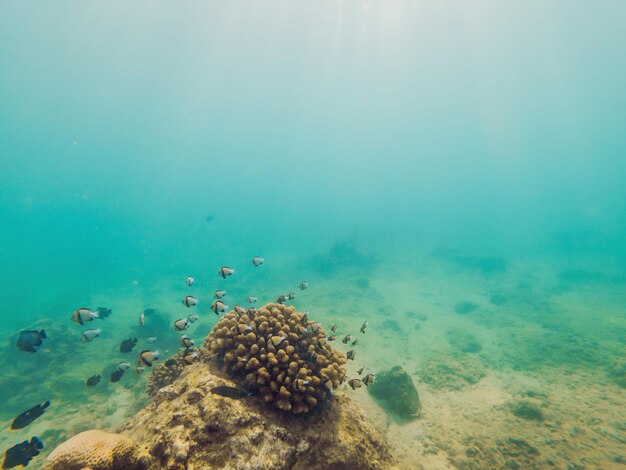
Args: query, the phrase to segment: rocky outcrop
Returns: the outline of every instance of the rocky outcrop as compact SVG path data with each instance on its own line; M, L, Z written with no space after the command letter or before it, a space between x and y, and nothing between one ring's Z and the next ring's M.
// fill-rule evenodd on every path
M138 446L128 437L118 434L108 433L97 430L90 430L76 435L56 448L48 457L42 466L43 470L139 470L145 468L143 459L140 455Z
M171 470L216 468L223 469L316 469L339 468L377 469L388 468L393 461L386 444L369 423L361 410L346 396L340 393L322 403L308 414L296 415L268 407L258 395L233 394L233 399L211 391L222 392L224 386L237 388L237 384L217 369L214 359L188 366L175 382L158 390L152 403L134 417L120 432L146 447L152 458L149 470L166 469Z

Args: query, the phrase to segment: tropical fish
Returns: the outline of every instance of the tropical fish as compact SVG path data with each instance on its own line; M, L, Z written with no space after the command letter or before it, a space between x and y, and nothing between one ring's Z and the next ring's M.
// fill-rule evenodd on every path
M100 317L98 313L90 310L90 309L83 307L76 309L72 314L71 320L82 325L86 322L93 321L94 319Z
M30 441L30 442L26 440L13 446L5 452L3 461L2 462L2 469L10 469L18 466L22 466L26 467L32 459L35 456L39 455L40 451L44 447L42 442L35 436L33 436Z
M367 374L362 380L364 385L365 384L367 386L375 381L375 375L371 374Z
M294 300L295 298L295 293L288 293L286 297L288 301L289 300Z
M100 381L101 379L101 375L93 375L86 380L85 383L88 386L93 386L97 385Z
M111 315L112 311L112 309L105 307L98 307L96 310L99 319L103 319L106 318Z
M361 334L362 333L365 333L365 331L368 326L368 321L364 321L360 329Z
M188 319L179 319L174 322L174 327L177 331L181 331L185 330L189 328L190 322Z
M85 330L82 334L83 339L87 342L91 342L92 341L101 334L101 329L97 328L99 329L91 329Z
M184 335L181 335L180 340L181 345L185 348L190 348L194 346L195 342L186 335L182 334Z
M214 299L219 299L223 298L226 294L226 291L224 290L216 290L214 293Z
M139 359L139 363L140 362L149 367L151 367L153 362L159 359L159 351L145 350L140 353Z
M280 304L284 304L287 299L288 298L284 295L281 295L277 298L276 303Z
M23 412L16 417L11 424L10 428L13 430L22 429L30 424L44 413L46 409L51 403L47 400L45 403L39 404L26 411Z
M122 362L117 365L118 370L121 370L125 372L131 367L131 364L127 362Z
M194 351L188 351L183 354L183 361L186 365L190 365L194 363L198 356L198 353Z
M360 375L362 374L365 367L365 364L363 367L358 370L357 369L357 374Z
M345 336L342 341L345 345L346 344L350 341L352 340L351 334L350 336L349 334Z
M146 367L139 366L139 365L135 367L135 372L138 374L144 373L143 372L145 368Z
M237 314L242 315L246 313L246 310L241 307L242 306L236 305L233 308L233 309Z
M234 274L235 270L229 267L223 266L225 267L220 268L218 272L218 276L219 275L225 279L233 274Z
M347 359L352 360L354 360L356 355L356 351L352 350L351 350L346 353L346 355Z
M145 315L143 311L142 311L139 316L139 323L140 327L144 327L145 325Z
M132 350L138 342L137 338L132 338L124 340L123 340L120 345L120 352L124 353L128 353L132 351Z
M42 329L43 330L26 330L20 331L19 336L17 342L17 346L20 350L33 353L36 352L35 347L42 346L42 340L47 338L46 332Z
M336 340L336 336L334 335L332 335L327 338L329 342L330 341L334 341Z
M167 367L171 367L177 364L179 362L174 358L170 358L166 360L164 364Z
M302 290L306 290L308 287L308 282L306 281L300 281L299 286L300 289Z
M251 307L246 310L246 314L251 318L252 318L256 315L258 311L256 308L252 307Z
M217 315L219 315L219 313L222 313L228 310L228 306L224 304L221 300L216 300L210 307L213 312Z
M252 263L256 268L264 263L264 258L258 256L254 256L252 259Z
M239 334L246 334L249 332L253 331L253 327L251 325L247 325L242 323L238 323L237 326L237 330Z
M256 303L257 301L257 297L251 296L250 295L247 299L248 303Z
M193 315L188 315L187 319L192 323L195 323L199 318L199 316L195 314L191 314Z
M247 392L239 388L230 386L223 385L214 387L210 390L210 392L225 397L237 400L248 396Z
M277 348L279 348L281 345L286 339L286 337L282 335L274 335L276 336L271 336L270 341L271 344Z
M348 381L349 386L354 390L357 388L359 388L363 385L362 384L360 379L352 379Z
M351 344L353 346L357 345L358 341L358 338L354 340Z
M185 280L186 285L189 286L193 286L195 281L195 279L191 276L187 276Z
M186 296L182 301L183 305L184 305L187 307L192 307L197 305L198 304L198 300L195 297L191 296Z
M331 332L335 333L337 328L337 325L335 324L334 323L331 327Z
M110 376L110 381L114 383L120 381L120 380L123 376L125 374L125 370L119 369L117 369L117 370L111 373Z

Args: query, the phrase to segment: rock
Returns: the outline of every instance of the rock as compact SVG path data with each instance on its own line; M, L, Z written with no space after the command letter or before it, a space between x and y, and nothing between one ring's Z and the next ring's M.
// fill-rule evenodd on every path
M514 415L520 418L528 420L542 421L544 418L542 410L534 404L526 401L522 401L515 403L511 406L511 410Z
M368 387L368 391L387 412L401 421L411 420L419 416L421 409L421 404L417 390L411 378L399 365L389 370L380 373L376 375L376 381Z
M44 463L43 470L79 470L83 469L98 470L137 470L144 469L146 463L140 455L139 449L133 440L126 436L95 430L89 430L74 436L53 450Z
M181 376L170 385L174 390L171 400L154 401L141 411L123 428L122 432L151 450L154 460L150 463L149 470L174 469L227 469L271 468L276 470L289 469L341 468L378 469L389 468L394 461L385 442L372 427L361 410L345 395L340 392L306 414L295 415L270 408L257 395L234 400L210 391L215 387L226 385L236 387L237 383L232 381L225 372L220 371L213 358L208 357L205 362L198 362L185 368ZM185 418L177 417L181 412Z
M457 314L463 315L468 314L472 312L478 308L478 305L472 302L466 301L462 301L464 302L460 302L455 305L454 310Z

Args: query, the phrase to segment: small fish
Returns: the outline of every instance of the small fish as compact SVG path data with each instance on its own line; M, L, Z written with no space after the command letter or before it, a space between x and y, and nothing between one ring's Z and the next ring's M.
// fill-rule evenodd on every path
M215 394L225 397L237 400L248 396L248 393L241 389L240 388L223 385L221 386L213 387L210 391Z
M114 383L120 381L120 380L123 376L125 373L125 371L120 369L117 369L117 370L110 374L110 382Z
M112 311L112 309L105 307L98 307L96 310L99 319L103 319L106 318L111 315Z
M93 386L97 385L100 381L101 379L101 375L93 375L86 380L85 383L88 386Z
M299 286L300 289L302 290L306 290L308 287L308 282L306 281L300 281Z
M270 338L270 343L277 348L279 348L283 343L286 339L286 337L281 335L282 336L275 335Z
M47 400L45 403L39 404L26 411L23 412L16 417L11 424L10 428L13 430L22 429L30 424L44 413L46 409L51 403Z
M368 321L364 321L360 329L361 334L362 333L365 333L365 331L368 326Z
M128 353L132 351L132 350L138 342L137 338L132 338L124 340L123 340L120 345L120 352L124 353Z
M145 325L145 315L143 311L142 311L139 316L139 323L140 327L144 327Z
M357 345L358 341L358 338L354 340L351 344L353 346Z
M175 366L178 362L175 358L170 358L166 360L164 364L167 367L171 367Z
M346 344L350 341L352 340L351 334L350 336L349 334L345 336L342 341L345 345Z
M332 335L327 338L329 342L330 341L334 341L336 340L336 336L334 335Z
M351 350L346 353L347 360L354 360L356 355L356 351L352 350Z
M187 307L192 307L197 305L199 300L192 296L186 296L182 301L183 305L184 305Z
M235 270L229 267L225 267L225 266L221 268L220 268L218 272L218 276L219 275L225 279L233 274L234 274Z
M305 311L303 315L301 320L303 324L307 324L308 320L308 311Z
M131 364L127 362L122 362L117 365L118 370L121 370L125 372L131 367Z
M237 326L237 330L239 334L246 334L249 332L253 331L253 327L249 325L241 324L243 323L238 323Z
M228 306L224 304L221 300L216 300L211 306L211 310L217 315L219 315L219 313L222 313L228 310Z
M258 256L254 256L252 259L252 263L256 268L264 263L264 258Z
M276 303L280 304L284 304L287 299L288 298L284 295L281 295L277 298Z
M359 388L363 385L362 384L360 379L352 379L348 381L349 386L354 390L357 388Z
M194 363L198 356L198 353L194 351L190 351L184 354L183 355L183 361L186 365L190 365Z
M145 350L140 353L139 359L139 363L140 362L149 367L152 367L152 363L157 360L159 359L159 352L157 351Z
M186 285L189 286L193 286L195 281L194 277L190 276L187 276L185 280Z
M375 375L371 374L368 374L362 379L364 385L369 386L369 384L374 383L375 379Z
M39 455L40 451L44 446L42 442L35 436L33 436L30 441L30 442L26 440L11 447L4 454L4 459L2 463L2 469L10 469L19 466L27 467L32 458Z
M178 331L183 331L189 328L190 322L188 319L179 319L174 322L174 329Z
M186 335L182 334L179 340L182 346L187 349L193 347L195 344L195 342L190 338Z
M287 300L294 300L295 298L295 294L293 293L288 293L286 297L287 297Z
M82 325L86 322L92 321L97 318L99 318L99 314L87 308L81 307L76 310L72 313L71 320Z
M258 311L256 308L252 307L251 307L246 310L246 314L251 318L252 318L256 315Z
M101 329L97 328L99 329L91 329L85 330L82 334L83 339L87 342L91 342L92 341L101 334Z
M246 310L240 306L236 304L233 309L237 314L241 316L242 315L246 313Z
M155 337L150 337L146 339L147 342L152 343L157 341L157 338Z
M145 367L139 366L139 365L135 367L135 372L138 374L142 374L145 369Z
M248 303L256 303L257 301L257 297L251 296L250 295L247 299Z
M47 338L46 332L42 329L43 330L26 330L20 331L19 336L17 342L17 346L20 350L33 353L36 352L35 347L42 346L42 340Z
M337 328L337 325L335 324L334 323L331 327L331 332L335 333Z
M187 319L192 323L195 323L199 318L199 316L195 314L191 314L193 315L188 315Z
M365 364L363 367L358 370L357 369L357 374L360 375L362 374L365 367Z
M224 290L216 290L214 293L214 299L219 299L223 298L226 294L226 291Z

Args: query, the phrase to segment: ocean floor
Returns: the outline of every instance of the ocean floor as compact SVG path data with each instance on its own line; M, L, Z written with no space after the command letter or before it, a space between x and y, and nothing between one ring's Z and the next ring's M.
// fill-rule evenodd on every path
M557 263L516 262L498 259L461 256L453 252L435 252L408 263L405 258L379 260L347 245L311 259L285 260L260 279L243 273L239 282L228 279L226 304L243 303L248 295L258 295L258 305L292 291L296 293L295 306L323 324L327 332L332 324L337 324L336 348L356 350L356 360L348 362L348 378L356 378L358 368L374 374L399 365L410 375L420 395L423 410L417 419L401 422L386 413L363 387L354 391L344 384L340 389L358 403L389 442L400 468L432 469L537 468L622 468L626 463L626 284L623 274L598 272L583 266L561 268ZM111 317L93 323L104 332L90 344L80 341L81 327L68 320L74 306L53 305L39 320L22 327L45 328L49 337L39 352L31 355L15 350L15 331L3 338L5 363L0 383L0 418L3 422L0 444L4 449L35 434L45 443L43 458L61 441L79 432L93 428L116 430L146 403L145 386L149 370L138 376L131 368L118 384L108 380L117 363L126 360L134 366L141 349L161 349L163 358L177 351L179 334L170 327L173 320L196 312L201 318L186 332L200 344L218 318L209 309L209 298L220 281L212 280L186 289L182 279L166 279L151 285L133 284L121 292L103 292L84 302L88 307L107 306L113 309ZM46 413L25 429L9 432L10 422L18 413L48 399L52 404ZM181 304L182 296L193 291L202 300L197 309L185 309ZM119 353L119 341L134 336L140 340L131 354ZM147 308L157 309L144 328L138 327L138 313ZM99 372L103 381L95 387L86 387L83 380ZM359 340L355 347L340 341L346 333ZM303 278L310 284L304 292L296 288ZM358 332L363 320L370 322L365 335ZM38 456L29 467L37 468L44 459Z

